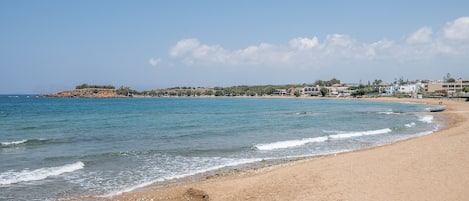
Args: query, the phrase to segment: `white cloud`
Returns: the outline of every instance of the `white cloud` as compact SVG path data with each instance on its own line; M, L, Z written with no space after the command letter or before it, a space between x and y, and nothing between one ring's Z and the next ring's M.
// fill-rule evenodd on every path
M363 45L364 49L364 56L369 59L374 59L380 57L389 57L391 49L394 47L394 42L389 40L382 40L369 44L365 44Z
M465 40L469 41L469 17L461 17L449 23L436 33L444 33L442 34L434 34L433 28L425 26L412 33L402 40L395 41L386 39L369 42L360 42L348 35L344 34L328 34L322 42L317 36L311 38L305 37L297 37L290 40L285 44L281 44L261 43L257 45L253 45L238 49L231 50L220 45L205 44L196 39L184 39L179 41L170 49L169 54L174 62L178 62L189 65L195 64L214 65L235 65L237 66L248 65L281 66L289 67L294 66L303 66L332 65L339 63L345 63L375 60L385 60L391 62L422 61L424 60L428 62L436 56L457 55L469 56L469 43L465 43Z
M432 36L433 32L431 28L429 27L423 27L418 30L410 35L407 39L406 42L412 44L421 44L428 43L432 42Z
M349 48L353 46L354 41L350 36L341 34L331 34L333 35L328 35L326 38L325 45L329 46L330 47L342 47Z
M469 17L460 17L460 18L448 23L444 29L444 36L448 39L453 40L468 41L469 39Z
M196 39L185 39L177 42L177 44L171 49L170 54L171 56L176 57L182 56L190 52L194 49L199 47L200 46L200 42Z
M149 62L149 64L153 66L157 66L161 61L161 59L159 58L154 59L156 58L150 58L148 62Z
M309 49L318 46L318 38L316 37L314 37L310 39L309 38L297 37L299 38L295 38L289 41L290 47L293 49Z

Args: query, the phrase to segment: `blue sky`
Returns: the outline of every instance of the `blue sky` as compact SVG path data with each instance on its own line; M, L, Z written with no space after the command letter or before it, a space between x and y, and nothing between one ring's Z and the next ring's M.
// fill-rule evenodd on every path
M400 78L409 79L440 79L449 72L456 78L469 79L469 1L392 1L388 2L370 1L220 1L114 1L109 0L93 1L21 1L0 1L0 93L45 93L73 88L81 83L123 85L142 90L179 86L219 86L267 84L311 83L319 79L329 79L335 77L345 82L355 82L379 79L390 82Z

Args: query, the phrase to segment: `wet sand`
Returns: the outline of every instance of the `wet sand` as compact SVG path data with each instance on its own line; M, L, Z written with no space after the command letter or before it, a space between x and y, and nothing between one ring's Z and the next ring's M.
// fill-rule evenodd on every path
M462 100L442 100L447 110L441 113L431 113L435 115L445 115L448 120L445 128L432 134L399 142L389 145L346 153L306 159L254 170L238 171L218 176L159 187L152 186L132 192L109 198L111 200L250 200L347 200L351 201L376 200L469 200L469 103ZM378 101L421 102L421 103L438 104L441 100L427 100L384 98L366 100Z

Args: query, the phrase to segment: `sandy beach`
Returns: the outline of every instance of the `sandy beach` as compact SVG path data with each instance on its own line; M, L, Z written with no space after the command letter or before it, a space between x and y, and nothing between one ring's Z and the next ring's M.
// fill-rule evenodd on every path
M433 200L437 201L446 200L469 200L469 103L462 100L442 100L447 110L441 113L432 113L436 115L445 115L448 120L445 128L432 134L399 142L389 145L346 153L300 160L283 164L271 166L255 170L241 171L180 184L161 187L149 187L109 198L111 200L246 200L345 200L353 201L374 200ZM434 104L438 104L440 100L379 98L370 101L385 101L416 102Z

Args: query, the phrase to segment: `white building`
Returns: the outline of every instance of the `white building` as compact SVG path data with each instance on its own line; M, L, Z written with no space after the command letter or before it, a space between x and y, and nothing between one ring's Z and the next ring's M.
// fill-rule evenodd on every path
M408 94L413 97L416 97L421 88L424 88L425 85L421 83L416 83L418 84L404 85L399 86L398 90L399 92Z

